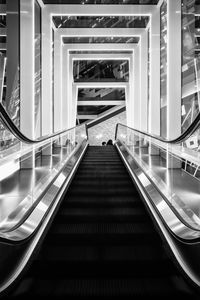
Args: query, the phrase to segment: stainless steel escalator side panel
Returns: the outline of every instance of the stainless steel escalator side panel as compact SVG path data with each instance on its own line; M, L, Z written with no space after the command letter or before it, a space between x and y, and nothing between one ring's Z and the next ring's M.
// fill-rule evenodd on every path
M151 179L133 157L126 146L117 139L116 145L118 150L131 171L131 175L133 173L139 183L143 188L151 201L156 210L159 214L161 218L173 235L182 240L186 242L192 242L200 238L200 231L192 228L184 223L181 219L171 208L156 187L155 183L152 182Z
M142 169L138 166L136 162L123 143L122 144L118 139L115 144L115 145L127 169L134 182L135 182L144 202L155 222L170 249L173 256L181 269L183 273L196 288L200 289L200 266L196 259L198 259L197 255L199 254L200 246L199 240L200 236L200 232L193 230L181 223L178 217L172 212L170 208L158 192L154 186L146 176ZM193 255L192 259L195 263L191 265L191 260L187 258L188 253ZM184 249L185 246L190 248L190 250L187 254L188 249Z
M19 226L15 226L14 230L8 226L8 230L4 229L4 232L0 232L0 239L14 242L18 242L26 239L32 235L40 225L43 220L54 203L56 198L63 186L66 188L71 179L72 176L88 145L88 142L85 140L79 147L74 149L74 150L68 158L67 161L56 177L52 184L50 185L42 198L30 214L25 220L21 219ZM15 216L13 213L13 219ZM9 221L12 223L12 220Z
M26 249L22 254L20 259L16 263L12 270L5 276L4 280L0 281L0 295L4 295L7 290L12 287L12 286L25 268L29 262L36 248L40 242L52 219L61 202L63 195L68 187L75 173L88 146L88 142L84 141L80 146L75 153L71 157L71 162L65 166L61 173L61 177L57 181L53 188L56 193L54 200L50 192L48 192L45 199L42 203L38 209L40 210L39 224L37 224L38 219L37 216L37 211L35 211L23 225L24 226L19 228L14 232L8 233L8 237L13 247L14 245L13 251L15 251L15 246L20 244L17 242L24 240L25 236L30 237L30 234L33 234L31 239L27 239L28 245ZM0 241L0 248L3 244L5 245L4 241L8 244L8 239ZM64 176L66 179L63 184L62 184ZM47 204L51 204L50 205L47 210ZM49 195L52 199L47 199ZM59 188L60 184L62 186Z

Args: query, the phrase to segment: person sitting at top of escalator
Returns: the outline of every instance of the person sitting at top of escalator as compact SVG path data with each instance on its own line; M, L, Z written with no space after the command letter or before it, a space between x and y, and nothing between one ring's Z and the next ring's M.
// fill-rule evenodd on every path
M112 139L109 139L106 145L108 146L111 145L112 147L113 143Z

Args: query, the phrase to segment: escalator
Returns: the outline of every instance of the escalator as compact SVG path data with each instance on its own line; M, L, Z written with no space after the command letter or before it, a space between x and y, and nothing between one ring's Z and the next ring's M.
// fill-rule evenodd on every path
M41 298L53 296L57 298L133 298L139 299L150 298L159 299L164 296L180 296L186 299L198 299L200 284L200 264L199 255L200 247L199 180L185 173L182 167L188 161L199 168L199 158L182 145L200 127L200 114L184 133L172 141L164 141L158 137L118 124L116 128L115 146L99 147L88 147L88 129L82 125L34 140L29 139L18 130L0 103L0 117L4 125L21 143L7 151L1 153L1 166L5 173L9 162L17 163L19 176L14 173L1 180L6 185L14 178L17 186L21 175L28 177L33 185L26 187L22 201L11 193L4 197L6 218L0 220L0 297L16 299ZM42 179L39 184L36 179L39 173ZM35 167L26 168L31 163L35 163Z
M136 299L160 299L164 297L176 296L185 299L197 299L195 295L169 257L168 247L165 241L161 239L152 220L149 215L136 186L129 175L115 147L111 146L102 147L94 146L89 146L81 162L70 186L42 244L30 267L9 295L9 299L33 299L49 297L56 299L62 298L87 299L118 298L123 299L127 298Z

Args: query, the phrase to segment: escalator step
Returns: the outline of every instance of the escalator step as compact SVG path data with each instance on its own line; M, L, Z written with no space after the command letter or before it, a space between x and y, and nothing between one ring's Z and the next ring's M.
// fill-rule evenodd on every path
M56 260L54 261L46 259L41 263L41 261L35 261L33 269L31 271L30 276L37 276L37 278L49 278L53 279L62 278L74 278L74 279L78 276L82 278L92 278L95 274L95 278L127 278L138 278L142 279L143 276L151 276L151 278L158 278L158 274L163 277L172 276L174 275L174 269L172 264L171 266L167 260L157 260L157 264L154 266L152 266L152 261L132 261L132 262L128 260L124 261L112 260L112 262L107 263L103 261L100 263L96 263L94 259L89 260L89 259L83 262L80 256L80 259L75 258L69 254L70 262L69 260L63 261ZM162 263L163 268L159 265ZM163 270L165 267L167 271ZM127 267L124 265L127 264ZM53 268L53 272L51 271Z
M62 207L72 207L83 208L94 207L98 208L103 207L129 207L131 208L139 206L138 207L142 205L140 201L134 199L130 199L130 197L124 197L123 199L120 197L102 197L98 196L94 197L85 196L80 198L81 197L71 195L68 199L68 196L66 200L62 205Z
M133 190L128 187L123 187L123 188L119 186L115 189L104 190L104 189L97 190L96 187L91 187L91 189L88 185L88 187L84 189L82 188L76 188L71 191L71 189L69 189L68 196L72 196L70 195L73 194L73 196L89 196L93 195L94 197L97 196L101 195L102 197L106 196L119 196L123 197L123 196L125 193L127 197L129 195L130 197L134 195L133 192Z
M117 223L105 223L107 222L101 223L81 223L79 224L75 223L67 224L62 224L62 226L58 226L61 224L56 222L54 223L50 234L76 234L74 235L81 234L101 234L106 235L112 234L119 235L121 239L121 235L132 235L132 237L134 237L133 235L141 235L141 240L143 240L143 236L149 237L150 236L154 236L154 238L158 237L158 235L149 223L150 222L142 223L121 223L123 224Z
M143 207L129 208L118 208L112 207L114 208L89 208L83 209L71 208L63 209L60 211L60 215L66 215L64 216L73 215L75 216L80 215L86 215L91 216L89 215L102 216L109 216L111 217L116 215L117 216L121 216L125 215L126 216L130 215L135 216L139 215L140 216L146 215L143 209Z
M124 278L116 279L105 278L101 279L80 279L78 278L74 280L72 279L53 279L51 282L49 279L43 280L38 279L38 280L32 282L32 286L29 282L29 293L25 296L32 297L43 297L57 299L64 299L64 297L72 297L69 299L86 299L90 298L101 299L107 297L111 297L117 299L117 297L125 299L135 299L132 297L137 297L137 299L146 299L152 297L152 299L161 299L161 294L165 297L181 297L181 299L190 299L191 294L190 290L186 291L179 290L175 291L172 286L171 281L167 278L151 278L147 276L141 280L140 278L122 279ZM24 293L22 293L18 299L22 299ZM185 296L187 298L182 298Z
M110 189L112 188L116 190L123 189L127 189L129 188L133 194L133 195L138 193L137 192L133 187L132 182L129 182L120 180L120 183L115 181L109 181L105 182L105 179L101 178L103 179L99 179L99 181L95 180L91 181L92 180L86 180L82 181L75 180L69 190L76 189L81 189L81 188L85 189L85 186L89 185L90 189L106 188ZM121 184L120 188L119 185L119 184Z

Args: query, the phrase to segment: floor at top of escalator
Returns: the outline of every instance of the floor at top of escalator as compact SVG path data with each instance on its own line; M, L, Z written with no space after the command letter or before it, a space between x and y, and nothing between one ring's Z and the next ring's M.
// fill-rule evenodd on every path
M72 183L52 224L38 255L13 294L9 296L13 299L128 299L167 299L171 298L192 299L200 299L188 285L173 264L166 253L163 243L146 211L135 186L129 176L115 148L111 146L105 147L89 147L80 165Z

